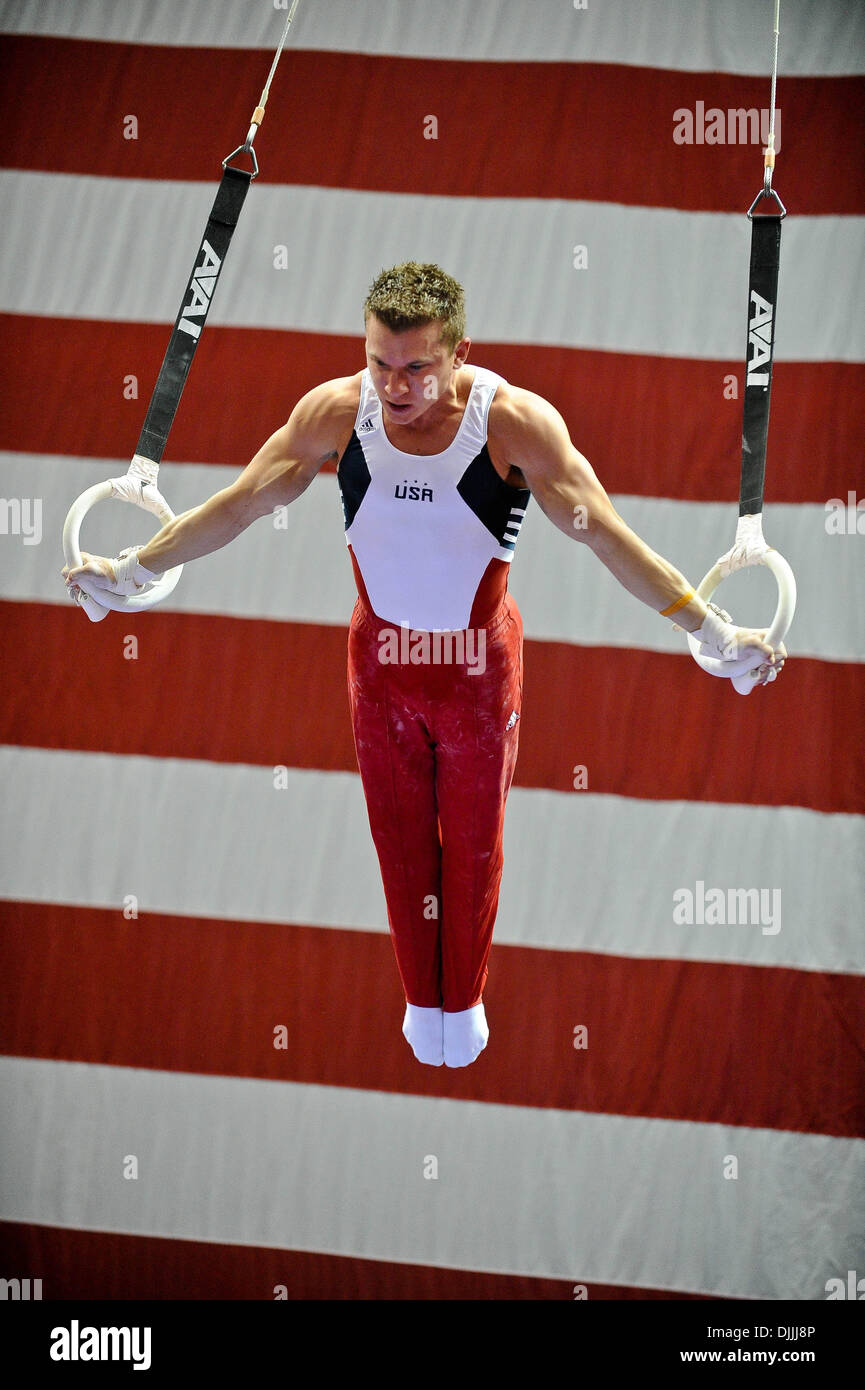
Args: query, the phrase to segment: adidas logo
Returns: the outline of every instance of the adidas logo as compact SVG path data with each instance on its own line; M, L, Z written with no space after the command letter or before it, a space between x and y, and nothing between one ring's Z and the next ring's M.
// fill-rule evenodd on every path
M368 417L360 424L358 433L367 433L372 431L377 427L372 417Z

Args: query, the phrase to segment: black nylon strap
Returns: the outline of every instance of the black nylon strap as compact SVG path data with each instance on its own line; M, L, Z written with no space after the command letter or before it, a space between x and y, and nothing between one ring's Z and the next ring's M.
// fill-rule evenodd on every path
M251 171L228 167L224 171L153 392L135 452L158 464L162 456L225 257L253 175Z
M746 381L744 394L742 450L739 515L762 513L769 416L782 217L778 215L752 216L752 226L748 310L748 334L746 352Z

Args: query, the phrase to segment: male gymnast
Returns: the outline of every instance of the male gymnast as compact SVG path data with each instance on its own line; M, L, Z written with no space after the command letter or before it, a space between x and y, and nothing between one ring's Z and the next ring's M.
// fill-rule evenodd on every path
M765 632L734 627L722 611L698 598L680 572L648 546L620 517L587 460L576 450L560 413L543 397L515 386L489 370L468 365L463 288L436 265L407 262L378 274L364 303L367 368L309 390L232 484L164 526L149 542L112 559L84 554L81 566L62 570L70 593L135 592L161 572L222 548L259 518L298 499L324 465L336 462L347 541L358 593L348 632L348 689L357 758L385 892L390 931L406 1000L403 1033L420 1063L469 1066L485 1047L489 1036L482 998L499 895L505 803L517 759L522 685L522 621L508 590L509 565L530 496L555 526L590 549L630 594L700 637L703 653L717 657L752 655L763 685L778 675L787 653L766 644ZM441 659L445 633L458 640Z

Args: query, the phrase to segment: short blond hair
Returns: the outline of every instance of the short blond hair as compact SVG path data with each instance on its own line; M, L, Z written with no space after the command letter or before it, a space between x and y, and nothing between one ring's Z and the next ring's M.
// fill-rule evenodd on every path
M436 264L409 261L380 272L371 286L364 304L364 321L372 313L393 332L400 332L438 321L442 324L442 339L451 352L465 335L465 311L463 287Z

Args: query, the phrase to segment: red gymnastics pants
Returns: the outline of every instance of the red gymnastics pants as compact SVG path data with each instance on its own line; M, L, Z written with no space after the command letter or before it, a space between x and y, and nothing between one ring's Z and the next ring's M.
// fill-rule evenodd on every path
M389 650L381 636L401 631L377 617L362 597L356 603L349 630L348 683L355 744L372 834L379 860L393 944L407 1003L459 1013L480 1002L485 983L503 864L502 844L505 804L517 760L522 684L523 620L507 592L497 613L484 627L468 631L451 653L469 658L456 664L383 660ZM403 656L411 649L403 632ZM415 654L423 656L422 644L415 643Z

